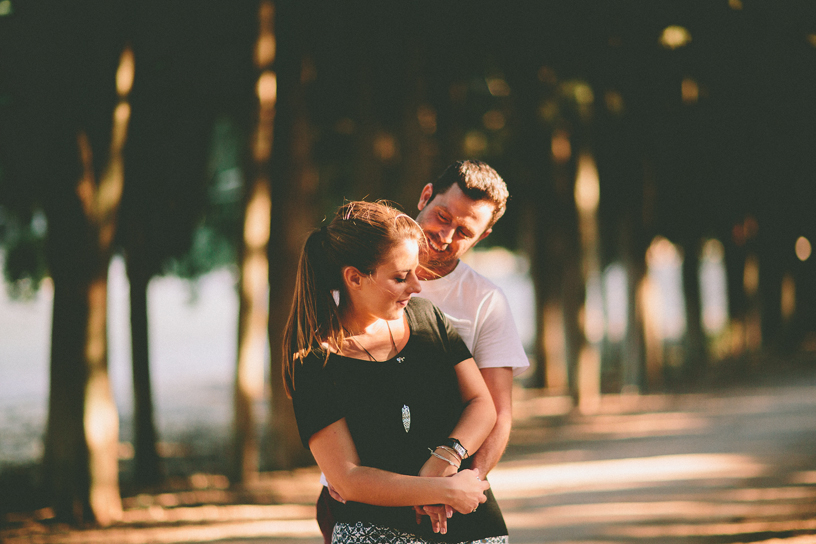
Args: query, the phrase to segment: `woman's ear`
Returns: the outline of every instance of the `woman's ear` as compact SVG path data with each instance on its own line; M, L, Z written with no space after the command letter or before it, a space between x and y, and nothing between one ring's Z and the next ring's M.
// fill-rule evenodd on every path
M363 287L363 283L367 275L359 271L356 267L350 266L346 266L341 270L341 275L348 290L358 290Z

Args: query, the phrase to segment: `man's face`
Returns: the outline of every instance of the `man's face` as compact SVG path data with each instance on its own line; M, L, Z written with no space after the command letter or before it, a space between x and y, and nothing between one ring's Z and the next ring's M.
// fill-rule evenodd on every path
M492 231L487 228L495 207L491 202L471 199L462 192L458 185L454 184L444 193L436 195L431 201L433 190L432 183L423 188L418 205L419 213L416 219L424 231L428 244L427 254L423 254L421 264L437 275L443 276L453 271L460 257Z

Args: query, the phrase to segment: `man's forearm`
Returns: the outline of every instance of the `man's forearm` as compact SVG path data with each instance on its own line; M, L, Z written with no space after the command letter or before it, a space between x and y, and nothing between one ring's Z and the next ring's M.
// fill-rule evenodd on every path
M512 415L504 414L499 414L496 424L477 452L473 455L473 459L471 468L478 469L480 474L485 476L497 465L505 450L509 439L512 422Z
M489 390L496 409L496 423L478 451L474 454L472 467L479 469L480 474L485 475L496 466L503 454L508 442L512 425L512 394L513 378L512 369L505 367L481 368L482 375Z

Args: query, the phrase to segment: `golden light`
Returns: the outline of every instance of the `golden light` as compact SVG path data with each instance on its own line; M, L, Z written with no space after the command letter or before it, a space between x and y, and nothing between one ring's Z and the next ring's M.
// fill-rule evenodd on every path
M500 130L505 127L506 121L504 114L499 111L495 110L491 110L484 114L482 120L485 127L489 130L494 131Z
M432 107L425 105L420 105L417 110L417 120L423 132L427 134L434 134L437 129L437 117L436 112Z
M484 152L487 147L487 138L482 132L473 130L468 132L465 137L464 148L466 154L478 155Z
M795 314L796 300L796 290L795 281L791 274L786 274L783 278L781 287L780 308L782 317L786 320L791 318Z
M504 500L544 496L555 491L563 493L593 490L634 488L643 483L694 480L706 481L713 478L724 479L740 479L756 477L766 473L769 468L751 457L737 454L680 454L660 456L552 464L505 467L498 466L490 475L492 489L500 501Z
M274 25L274 4L269 0L265 0L260 3L258 14L259 26L259 31L258 38L255 45L255 65L260 68L268 67L274 61L276 53L276 43L273 31Z
M273 105L276 101L277 84L275 72L265 71L260 76L257 82L256 91L261 104L268 107Z
M683 78L681 85L681 91L682 101L686 104L693 104L697 103L699 96L699 87L696 81L690 78Z
M495 77L493 78L488 78L486 81L490 94L497 97L502 97L510 95L510 87L504 79Z
M374 140L374 151L376 156L382 161L388 161L393 159L397 153L397 144L393 135L385 133L379 133Z
M244 240L247 246L254 248L263 248L269 242L270 230L271 197L269 193L268 184L256 184L256 186L245 213L244 234Z
M8 16L13 14L13 6L11 0L2 0L0 3L0 16Z
M551 150L554 160L558 163L565 163L571 156L571 145L568 134L566 132L558 130L553 133L551 144Z
M592 213L597 209L600 198L600 192L598 172L593 158L587 154L583 154L579 159L577 176L575 188L575 201L580 211L584 213Z
M728 4L731 9L736 10L738 11L743 9L743 4L742 0L728 0Z
M624 107L624 101L622 96L620 92L613 90L608 90L604 95L604 100L607 110L611 113L619 115L623 113Z
M692 40L691 36L688 30L681 26L673 25L665 28L661 34L658 42L664 47L672 50L677 49L686 45Z
M811 256L812 248L810 241L804 236L800 236L797 240L795 245L795 249L796 255L799 260L804 262Z
M745 291L749 296L756 293L759 285L759 263L757 257L753 255L749 255L746 259L744 267L743 282Z
M121 98L127 96L132 88L134 78L135 64L133 52L128 45L123 51L120 57L120 62L116 74L116 85L118 94Z
M591 87L587 84L579 82L574 85L573 89L574 97L576 101L579 105L586 106L591 106L594 102L594 94Z
M811 46L816 47L816 34L812 33L807 35L807 40L808 42Z

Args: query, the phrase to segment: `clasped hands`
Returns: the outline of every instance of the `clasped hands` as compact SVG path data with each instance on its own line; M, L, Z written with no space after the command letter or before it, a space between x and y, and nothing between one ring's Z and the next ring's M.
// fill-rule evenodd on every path
M486 502L487 498L484 493L490 486L488 482L480 479L479 469L468 469L457 472L457 468L450 465L432 456L423 466L418 475L424 477L448 477L452 478L454 494L452 504L414 506L417 524L421 523L422 516L430 516L433 532L443 534L447 533L447 520L452 517L454 511L464 514L475 512L479 504ZM333 499L343 503L347 502L329 482L328 488L330 495Z
M479 504L486 501L485 491L490 487L489 483L480 479L479 469L468 469L457 472L457 468L433 456L423 465L418 476L431 477L452 477L456 483L457 500L451 504L415 506L417 524L421 523L422 517L426 515L430 518L433 531L444 535L447 531L447 520L452 517L454 511L464 514L475 512Z

